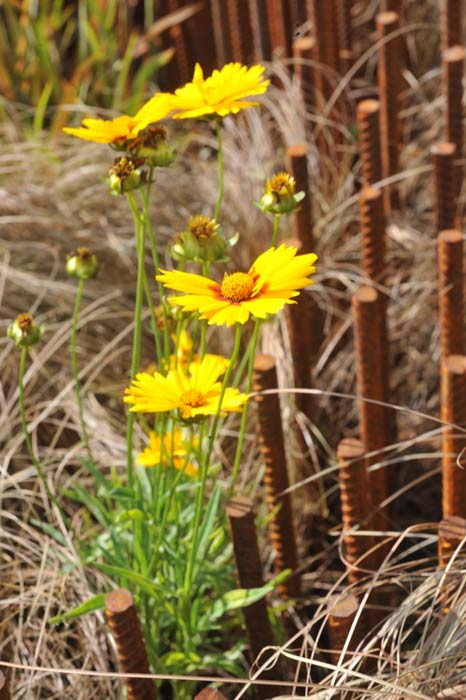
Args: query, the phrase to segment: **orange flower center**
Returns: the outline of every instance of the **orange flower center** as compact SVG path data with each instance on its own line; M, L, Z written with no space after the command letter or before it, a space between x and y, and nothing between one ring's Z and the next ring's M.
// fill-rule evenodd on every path
M226 274L221 285L221 292L223 297L235 303L245 301L250 299L253 293L254 287L254 278L248 273L237 272L229 275Z
M194 389L189 389L181 395L181 404L188 407L195 408L200 407L204 405L204 398L203 394L199 391Z

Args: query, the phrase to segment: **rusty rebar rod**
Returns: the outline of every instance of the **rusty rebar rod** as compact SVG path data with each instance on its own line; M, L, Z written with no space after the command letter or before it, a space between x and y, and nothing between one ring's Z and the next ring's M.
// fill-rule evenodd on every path
M250 4L241 0L225 0L229 34L229 42L231 54L231 60L240 62L246 65L251 62L253 54L253 39L250 12Z
M438 282L439 304L440 348L441 357L445 358L450 355L460 355L464 353L464 311L463 254L463 237L461 231L453 229L440 232L438 236Z
M280 591L283 596L297 597L300 591L300 580L297 574L297 551L290 493L282 494L289 486L279 398L277 393L267 394L260 394L255 398L257 405L261 452L265 463L264 483L268 508L272 514L269 526L270 535L275 552L275 568L277 573L289 568L294 574L282 584ZM269 355L256 355L254 366L253 391L264 392L268 390L277 390L278 386L275 359Z
M315 62L316 42L315 37L306 36L297 38L293 43L293 48L294 68L295 74L300 80L301 93L304 107L308 113L310 111L315 100L316 80Z
M364 286L359 288L353 296L352 303L354 318L355 349L357 378L357 390L360 397L369 401L359 400L359 421L361 438L366 451L375 453L369 460L370 465L376 463L381 457L376 453L387 445L387 428L384 407L370 401L382 401L383 390L379 309L380 303L378 292L371 287ZM375 528L383 529L386 525L386 510L379 505L388 497L388 477L386 469L379 469L370 473L370 482L373 504L378 509L374 515L372 522Z
M339 477L345 559L349 580L354 583L362 578L367 574L361 569L371 569L373 559L364 556L374 545L373 538L369 535L363 537L353 533L356 527L367 528L368 521L371 509L369 481L365 457L365 449L363 444L360 440L352 438L346 438L340 441L337 450L339 469Z
M466 547L466 519L459 516L450 516L440 520L438 531L438 554L439 566L444 569L447 565L451 557L462 541L465 540L464 547Z
M326 66L332 70L338 72L339 68L338 45L338 40L335 30L336 25L335 8L333 0L329 0L325 2L318 0L310 0L310 6L313 25L313 34L316 40L316 58L322 66ZM332 91L331 84L322 71L319 71L317 79L320 90L326 102L329 98Z
M307 156L308 158L308 148L306 144L295 144L287 147L287 158L289 166L289 170L296 182L296 192L302 191L305 193L305 197L294 217L294 230L295 236L301 243L300 254L308 253L314 250L313 226L312 215L312 203L310 197L310 189Z
M351 12L352 0L336 0L336 7L338 27L339 53L340 70L343 75L350 69L353 61L352 30L352 23Z
M401 139L400 103L402 86L401 59L401 42L399 32L399 15L395 12L383 12L376 16L377 37L379 42L378 55L378 76L379 96L381 108L380 113L380 126L382 173L384 178L388 178L398 173L399 167L399 154ZM399 209L399 197L398 188L393 184L385 188L386 212Z
M11 698L7 681L4 674L0 670L0 700L10 700Z
M358 103L357 108L357 118L359 147L361 162L361 173L364 184L369 185L376 185L382 178L381 154L380 131L380 101L373 99L366 99Z
M454 143L448 142L437 142L431 148L435 201L435 225L437 234L443 230L452 229L455 227L456 208L457 203L456 198L456 180L455 167L456 147Z
M137 613L131 593L125 589L121 588L113 591L105 596L105 616L114 638L121 670L125 673L137 673L146 674L150 673L145 646ZM126 682L127 690L127 700L156 700L156 695L155 685L150 678L128 678Z
M228 502L226 510L230 529L239 586L244 589L261 588L264 584L254 519L254 508L253 503L250 499L243 497L236 497ZM260 657L259 663L264 663L271 654L263 651L267 647L274 647L276 643L269 620L265 598L242 608L248 641L251 664ZM276 686L256 685L255 690L256 695L264 700L283 691ZM260 680L282 680L282 674L279 667L275 665L273 669L266 670L260 674Z
M291 44L293 31L291 24L291 17L289 5L287 0L266 0L267 14L269 33L270 37L271 51L281 50L286 58L292 56L292 48ZM244 0L239 0L239 2L244 2Z
M342 651L348 638L350 629L359 606L358 598L350 593L342 593L330 599L327 609L328 615L327 628L331 652L332 660L334 664L338 663ZM347 646L347 650L350 651L355 648L357 642L356 631L355 629Z
M209 687L205 687L195 696L194 700L227 700L226 696L217 689Z
M442 55L443 73L444 80L445 98L444 137L447 142L455 143L456 149L455 156L457 160L461 161L463 153L463 106L462 102L463 94L463 84L464 64L466 53L465 47L456 45L445 50ZM456 194L458 197L461 189L463 168L461 164L457 162L455 175L456 179Z
M465 463L466 433L459 430L466 427L466 358L462 355L450 355L441 363L441 420L452 425L442 425L442 511L443 517L456 516L464 517L466 513L466 486L464 465Z
M441 45L442 51L454 45L461 45L463 42L463 0L440 0L440 23Z

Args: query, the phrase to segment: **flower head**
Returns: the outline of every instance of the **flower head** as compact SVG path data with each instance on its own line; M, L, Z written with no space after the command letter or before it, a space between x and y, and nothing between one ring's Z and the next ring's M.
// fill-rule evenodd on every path
M84 246L80 247L74 252L67 256L66 270L69 275L83 279L91 279L97 274L98 268L98 263L96 255L88 248Z
M264 66L256 65L249 68L239 63L228 63L220 70L215 69L210 77L204 78L202 67L197 63L195 67L193 81L176 90L171 102L171 106L174 111L172 118L192 118L213 115L223 117L231 113L235 114L242 109L255 106L256 102L247 101L243 98L259 95L265 92L270 81L263 79Z
M157 372L152 375L145 373L137 374L130 387L126 389L124 401L132 405L130 411L137 412L159 413L178 409L182 419L194 419L217 414L221 388L221 383L217 380L225 370L224 364L214 356L206 356L200 363L190 365L189 371L181 367L171 371L165 376ZM221 407L223 412L238 412L249 397L232 388L227 388L224 394Z
M221 227L217 224L215 220L203 215L198 215L190 218L186 229L176 235L174 242L171 248L171 254L174 259L180 261L194 261L199 262L208 261L210 262L226 260L225 253L228 248L233 246L237 241L237 236L234 236L228 241L223 238Z
M7 330L7 336L14 341L16 347L23 348L29 348L38 343L41 339L45 331L45 324L38 326L34 323L30 314L26 313L21 313L12 324L11 323Z
M297 255L297 248L283 244L276 248L271 248L259 256L247 272L237 272L225 275L223 281L219 283L200 275L179 271L162 271L156 278L167 287L186 294L169 298L169 303L181 307L185 310L199 313L201 319L208 319L209 324L230 326L236 323L245 324L251 315L257 318L266 318L267 314L276 314L287 304L294 303L293 298L299 294L298 290L312 284L309 277L315 270L313 264L318 257L314 254Z
M116 196L129 192L138 188L147 182L147 174L143 169L144 159L123 156L115 159L112 167L109 171L108 183L110 187L111 194Z
M177 339L176 335L172 336L176 343L176 354L170 355L170 369L175 369L179 367L185 369L189 366L193 366L201 363L201 359L200 355L193 353L193 343L189 334L186 330L182 330ZM206 354L203 359L210 358L214 361L217 361L222 367L222 373L226 370L230 362L229 359L220 355Z
M90 118L85 118L82 122L83 126L78 128L63 128L64 132L82 139L100 143L104 143L124 148L127 142L136 138L140 131L144 129L150 124L165 118L171 110L171 95L164 93L158 93L153 97L132 117L125 115L119 116L112 120L106 120Z
M297 211L299 203L304 198L305 194L301 191L296 193L295 190L296 183L295 178L286 172L279 172L271 178L267 180L265 192L257 206L263 211L275 214L283 214Z
M139 453L137 460L140 465L147 467L151 467L159 465L166 467L172 464L177 470L182 470L189 476L193 477L197 475L197 466L187 460L188 452L187 446L179 429L175 429L172 434L170 431L161 437L152 432L149 435L149 445L143 452Z

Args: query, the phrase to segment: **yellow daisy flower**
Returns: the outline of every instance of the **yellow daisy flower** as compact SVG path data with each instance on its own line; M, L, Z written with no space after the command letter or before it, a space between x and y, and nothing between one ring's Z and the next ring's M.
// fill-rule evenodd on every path
M235 114L242 109L257 105L256 102L246 101L242 98L263 94L271 81L263 79L264 66L256 65L249 68L239 63L228 63L220 70L215 69L210 77L204 78L202 67L197 63L195 67L193 81L176 90L172 100L171 105L174 111L173 118L192 118L216 114L222 118L231 113Z
M170 355L170 369L175 369L176 367L180 367L186 369L188 365L193 365L201 363L201 356L197 354L192 354L192 349L193 343L189 334L186 330L182 330L179 336L177 350L176 354ZM230 363L229 359L219 355L210 354L206 354L204 358L212 358L212 360L217 360L223 367L223 373ZM176 340L176 335L171 336L175 342Z
M277 314L285 304L295 303L292 298L299 294L298 290L313 283L308 277L315 271L313 264L318 258L315 254L296 255L298 248L283 244L276 248L271 248L259 256L248 271L225 274L223 281L219 283L200 275L179 271L161 271L156 279L171 289L185 293L185 296L169 297L169 303L180 307L187 311L197 311L202 319L207 319L209 324L231 326L237 323L245 324L251 316L263 319L269 314Z
M225 370L224 363L214 356L207 356L198 364L191 365L189 374L184 368L169 371L166 377L155 371L153 375L145 373L137 374L130 387L126 389L124 401L132 405L130 411L135 412L157 413L178 409L183 419L195 418L199 416L215 415L217 413L222 384L217 380ZM222 403L222 412L238 412L248 399L248 395L240 393L236 388L226 388Z
M149 445L143 452L139 453L137 460L140 465L146 467L161 465L167 467L171 462L175 468L179 470L183 470L185 474L192 477L196 476L198 471L197 466L190 462L185 461L188 453L181 431L176 428L173 433L169 432L162 437L157 436L153 431L149 435Z
M136 138L140 131L152 123L160 120L167 116L171 110L171 95L167 93L158 93L147 102L137 113L134 117L123 115L111 120L106 120L90 118L85 118L82 122L83 126L78 128L63 128L64 132L82 139L100 143L113 144Z

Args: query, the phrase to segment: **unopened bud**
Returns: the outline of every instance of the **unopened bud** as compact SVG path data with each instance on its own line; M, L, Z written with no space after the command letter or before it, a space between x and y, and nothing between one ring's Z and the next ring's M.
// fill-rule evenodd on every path
M299 209L299 204L304 198L304 192L295 192L296 181L288 172L281 172L276 174L267 181L265 191L260 201L257 205L263 212L278 215L295 212Z
M144 164L144 159L138 158L132 158L125 156L115 159L114 164L110 170L108 181L112 195L117 195L124 194L138 188L147 182L147 174L141 169Z
M144 130L134 142L131 148L131 152L144 160L146 164L155 167L167 167L171 165L174 159L174 153L172 148L167 144L166 131L162 126L149 126Z
M45 324L38 326L33 322L33 320L29 313L21 313L16 319L7 329L7 336L15 343L16 347L23 348L29 348L39 342L45 331Z
M69 275L83 279L89 279L96 276L98 269L98 263L96 255L87 247L79 247L75 252L67 255L66 270Z

